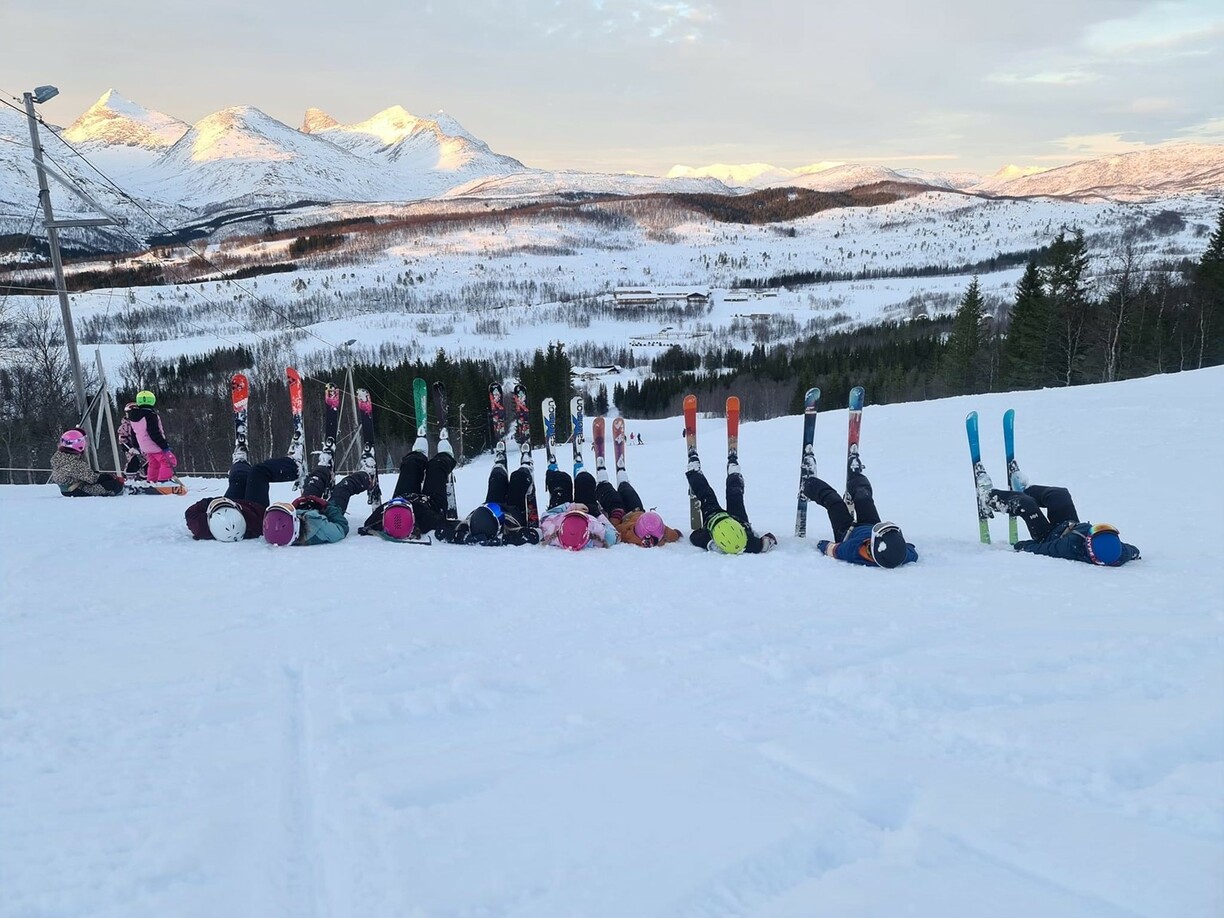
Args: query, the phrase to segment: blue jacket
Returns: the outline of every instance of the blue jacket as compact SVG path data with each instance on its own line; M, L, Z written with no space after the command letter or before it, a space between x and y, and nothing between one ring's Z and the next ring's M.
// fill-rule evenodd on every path
M1025 540L1017 542L1014 547L1016 551L1023 551L1035 554L1088 563L1093 563L1088 553L1084 538L1091 532L1092 524L1087 522L1077 523L1069 522L1053 528L1043 540ZM1118 566L1141 557L1139 549L1135 546L1123 542L1121 558L1111 566Z
M869 546L872 534L872 524L863 524L855 527L848 532L841 542L835 544L833 558L866 566L878 566L870 557L869 550L864 557L864 552L860 550L865 544ZM906 556L901 564L917 562L918 556L914 545L906 542ZM818 550L823 554L827 554L831 541L822 540L817 543Z
M349 531L349 524L343 511L337 505L329 504L323 512L317 509L300 509L296 512L307 535L298 544L311 545L324 544L337 542L345 538Z

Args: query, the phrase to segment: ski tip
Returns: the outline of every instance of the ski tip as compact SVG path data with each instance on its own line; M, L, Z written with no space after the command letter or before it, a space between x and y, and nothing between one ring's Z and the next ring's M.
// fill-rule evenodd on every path
M865 389L861 386L855 386L850 390L849 397L849 406L851 410L861 410L865 402Z

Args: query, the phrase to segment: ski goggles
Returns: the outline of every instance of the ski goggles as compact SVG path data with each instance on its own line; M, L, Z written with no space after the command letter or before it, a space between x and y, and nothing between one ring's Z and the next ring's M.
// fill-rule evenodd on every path
M1085 538L1085 547L1090 560L1093 564L1109 566L1117 563L1121 556L1122 550L1119 530L1111 524L1094 524Z

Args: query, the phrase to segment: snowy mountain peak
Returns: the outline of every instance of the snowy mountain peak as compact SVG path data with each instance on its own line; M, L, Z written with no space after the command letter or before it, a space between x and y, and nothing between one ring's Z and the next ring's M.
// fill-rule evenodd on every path
M187 132L189 125L171 116L147 109L126 98L113 89L109 89L64 131L63 136L74 144L127 146L160 152L171 146Z
M767 184L793 177L796 173L791 170L757 162L744 164L715 164L699 167L675 165L667 173L666 178L714 178L730 186L761 187Z
M333 127L340 124L335 118L318 108L311 107L306 110L300 131L307 134L314 133Z

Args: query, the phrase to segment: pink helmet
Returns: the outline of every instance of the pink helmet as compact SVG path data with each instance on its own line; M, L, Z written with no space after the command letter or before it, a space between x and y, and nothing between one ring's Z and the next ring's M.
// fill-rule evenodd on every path
M85 433L77 427L66 431L62 434L59 443L59 448L69 451L79 453L84 453L87 447L87 438Z
M586 514L579 511L570 511L563 516L558 533L558 543L567 550L577 551L586 547L590 540L589 525L589 519Z
M634 522L634 533L648 546L659 544L663 539L665 532L665 527L661 516L656 511L646 511Z
M411 504L406 498L393 498L384 510L382 519L383 531L388 537L399 540L411 538L415 524L415 519Z
M287 502L279 502L271 505L265 511L262 528L265 541L273 545L284 546L296 543L301 531L301 522L293 505Z

